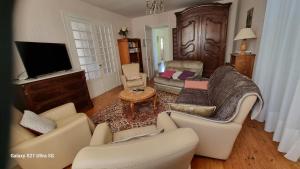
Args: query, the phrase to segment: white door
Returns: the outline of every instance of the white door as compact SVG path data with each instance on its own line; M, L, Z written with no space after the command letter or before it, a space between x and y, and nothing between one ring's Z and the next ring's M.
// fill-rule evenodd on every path
M97 96L119 85L120 85L119 70L119 66L117 61L116 52L115 45L116 47L116 41L113 36L113 29L111 24L101 24L97 23L84 19L72 16L66 15L65 18L65 25L68 35L68 39L71 50L70 53L74 56L72 60L75 60L73 65L75 69L79 68L85 71L85 73L89 90L92 97Z
M146 52L147 72L149 79L152 79L154 77L155 73L153 59L153 54L152 37L152 29L151 27L146 25L145 28L145 42Z

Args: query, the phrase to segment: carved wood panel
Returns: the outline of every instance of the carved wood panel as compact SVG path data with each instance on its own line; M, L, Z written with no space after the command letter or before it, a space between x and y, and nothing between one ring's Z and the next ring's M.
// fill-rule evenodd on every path
M188 8L181 12L176 12L177 24L177 54L174 58L174 60L201 60L204 64L203 76L209 77L217 67L224 64L226 41L227 25L228 15L230 4L212 3L214 4L203 4L195 6Z

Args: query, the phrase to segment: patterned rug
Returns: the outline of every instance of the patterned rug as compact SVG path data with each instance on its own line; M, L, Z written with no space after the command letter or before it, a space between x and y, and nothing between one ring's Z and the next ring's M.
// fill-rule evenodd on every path
M159 113L169 109L168 104L176 101L177 95L161 91L157 91L157 108L153 113L153 107L151 101L143 103L136 104L135 109L135 118L133 119L130 118L131 114L130 107L129 103L121 101L120 99L111 105L110 105L94 114L93 114L91 118L96 125L103 122L107 122L110 126L113 132L121 131L124 130L137 127L141 127L149 125L156 124L156 118Z

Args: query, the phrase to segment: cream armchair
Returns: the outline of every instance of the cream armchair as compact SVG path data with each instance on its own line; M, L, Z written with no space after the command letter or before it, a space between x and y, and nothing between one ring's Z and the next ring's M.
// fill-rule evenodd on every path
M13 107L12 111L13 115L10 146L11 154L24 154L29 156L25 158L15 158L11 159L12 163L16 160L16 161L22 169L61 169L71 164L75 156L80 149L88 145L90 141L91 137L91 133L94 129L94 125L87 116L83 113L77 113L73 103L70 103L63 105L47 111L39 115L46 117L55 121L57 125L57 128L49 133L38 136L36 136L26 129L19 125L19 123L22 117L22 113ZM49 153L49 158L43 158L33 157L32 154L43 154L48 155ZM52 158L51 154L55 155Z
M144 88L146 87L147 77L145 73L140 73L139 66L139 64L137 63L131 63L133 64L128 64L122 65L123 75L121 76L121 80L124 87L124 89L141 88L139 87Z
M188 169L193 156L198 142L198 137L192 129L186 128L177 129L176 125L172 121L167 113L160 113L157 122L157 128L164 128L164 133L158 134L157 135L118 143L112 143L114 138L139 132L153 126L137 128L123 131L113 134L106 123L99 124L96 128L91 141L90 146L83 148L76 156L72 165L72 169L115 169Z

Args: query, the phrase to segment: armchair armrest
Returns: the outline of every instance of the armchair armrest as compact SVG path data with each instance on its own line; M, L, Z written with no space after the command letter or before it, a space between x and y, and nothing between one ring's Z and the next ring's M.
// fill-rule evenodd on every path
M125 90L127 87L128 89L126 81L126 77L123 75L121 75L121 81Z
M53 120L56 121L60 120L61 119L67 118L69 116L75 115L77 113L76 109L74 105L74 103L68 103L57 107L44 112L40 114L40 115Z
M230 154L236 138L243 125L236 123L232 122L228 123L219 123L203 119L196 116L189 115L178 112L172 111L171 117L179 128L192 128L197 134L199 138L199 143L196 154L220 159L227 159Z
M158 128L162 128L166 131L170 131L176 129L177 129L177 127L175 123L174 123L170 117L166 112L163 112L159 114L157 120L157 126Z
M91 140L90 143L91 146L107 144L112 142L112 138L113 138L112 132L109 126L108 127L108 123L100 123L102 124L98 124L94 132Z
M11 148L11 153L28 154L53 154L55 158L17 158L16 160L22 168L26 169L28 168L33 169L37 169L41 168L46 169L63 168L71 164L78 151L84 147L89 145L89 142L91 138L91 133L85 115L77 118L67 124L60 127L46 134L28 140Z
M146 73L140 73L141 76L144 83L144 87L146 87L147 83L147 77Z

